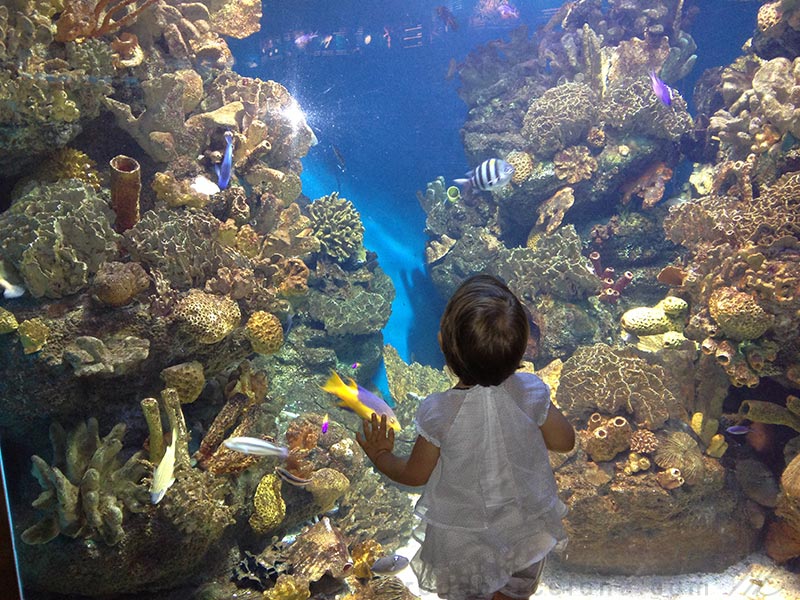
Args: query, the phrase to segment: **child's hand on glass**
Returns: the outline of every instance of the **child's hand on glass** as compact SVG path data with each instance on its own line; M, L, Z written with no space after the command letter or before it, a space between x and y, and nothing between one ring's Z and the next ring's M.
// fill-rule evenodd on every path
M387 415L382 415L378 421L377 413L373 413L370 420L363 420L363 435L359 433L356 434L356 440L373 463L378 456L386 452L392 453L394 443L395 431L387 426Z

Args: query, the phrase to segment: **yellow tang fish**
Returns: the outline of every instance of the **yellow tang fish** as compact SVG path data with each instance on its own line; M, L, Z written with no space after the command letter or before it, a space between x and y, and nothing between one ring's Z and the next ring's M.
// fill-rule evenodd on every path
M401 427L392 409L382 399L357 384L354 380L349 378L349 384L345 384L336 372L332 371L330 377L322 389L337 396L341 400L339 407L351 410L364 419L369 420L374 412L379 418L385 414L387 418L387 426L396 431L400 431Z

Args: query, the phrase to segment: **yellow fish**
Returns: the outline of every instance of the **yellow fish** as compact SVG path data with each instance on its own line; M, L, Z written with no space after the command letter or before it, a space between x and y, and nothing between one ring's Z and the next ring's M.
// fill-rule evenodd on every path
M330 377L322 389L337 396L341 401L338 406L351 410L364 419L369 420L376 413L379 418L386 414L388 427L396 431L400 431L401 427L392 409L380 398L357 384L354 380L349 378L349 385L345 383L335 371L331 371Z

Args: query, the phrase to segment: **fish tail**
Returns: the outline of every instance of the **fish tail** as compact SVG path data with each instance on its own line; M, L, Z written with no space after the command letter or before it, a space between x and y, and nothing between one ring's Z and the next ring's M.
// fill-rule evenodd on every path
M331 375L322 388L325 391L338 395L337 392L346 387L346 385L336 371L331 370Z
M356 394L356 388L348 386L335 371L331 370L331 375L322 389L327 392L331 393L339 398L344 406L349 408L349 406Z

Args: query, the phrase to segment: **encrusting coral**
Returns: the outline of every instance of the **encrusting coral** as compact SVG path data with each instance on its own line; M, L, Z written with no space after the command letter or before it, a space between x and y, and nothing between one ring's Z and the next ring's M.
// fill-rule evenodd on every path
M19 326L19 324L14 314L10 311L0 306L0 335L10 333L17 330Z
M49 542L60 534L75 538L87 538L113 545L119 543L125 535L123 527L124 511L143 512L149 501L147 487L143 482L147 467L140 454L135 452L123 465L118 458L126 426L121 423L116 425L109 434L100 439L97 420L93 418L80 424L68 434L56 421L50 426L50 437L54 453L52 464L48 464L38 456L33 456L33 473L43 490L33 504L35 508L45 512L45 516L37 523L23 532L21 538L27 544L41 544Z
M149 288L151 281L143 267L137 262L122 263L114 261L101 264L91 284L90 293L93 299L102 305L116 307L124 306L132 302L137 295Z

